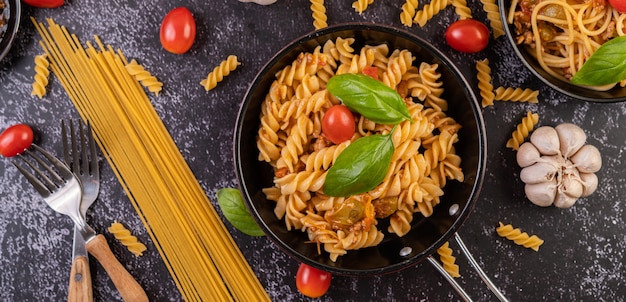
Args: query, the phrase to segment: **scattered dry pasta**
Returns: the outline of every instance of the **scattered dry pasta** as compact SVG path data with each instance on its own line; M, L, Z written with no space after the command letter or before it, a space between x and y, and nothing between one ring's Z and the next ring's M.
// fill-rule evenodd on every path
M421 10L417 11L413 22L418 24L421 27L425 26L426 23L435 15L445 8L450 4L450 0L432 0L430 3L425 5Z
M148 248L144 244L138 241L137 237L132 235L131 232L120 223L115 220L108 229L109 232L113 234L116 239L120 241L123 245L127 247L129 251L133 253L136 256L142 256L144 251Z
M262 105L257 141L259 160L267 162L274 168L274 186L262 189L267 199L276 202L274 212L277 217L284 220L287 229L306 232L311 242L323 247L332 261L352 250L376 245L382 241L385 233L377 228L377 219L390 219L387 232L402 236L409 232L414 215L417 211L426 217L431 215L435 206L439 203L447 180L463 181L464 176L460 167L461 159L456 154L454 146L459 139L457 133L461 126L444 112L448 103L442 98L443 86L436 64L421 62L414 66L415 57L407 50L398 49L390 51L387 45L366 45L358 49L353 49L354 38L338 38L301 55L277 74ZM389 169L381 184L367 193L346 197L329 197L321 190L328 170L342 151L352 142L360 137L391 132L392 126L375 123L361 116L356 121L356 131L351 139L337 145L328 142L321 132L321 120L327 109L340 102L325 90L326 81L335 74L348 73L362 73L365 71L388 86L396 88L405 101L412 120L399 123L392 136L395 148ZM342 205L354 205L363 210L363 217L348 224L338 223L334 216L341 212Z
M462 20L467 19L472 19L472 15L471 10L467 5L467 1L465 0L452 0L451 3L455 8L455 13L460 17L458 18Z
M408 27L411 27L413 23L413 19L416 13L417 8L418 4L418 0L406 0L406 2L402 5L400 17L402 24Z
M448 273L452 277L456 278L460 277L459 266L455 263L456 259L452 254L452 250L449 246L449 242L445 242L441 247L437 249L437 252L440 257L441 262L443 267Z
M324 5L324 0L310 0L311 4L310 8L311 8L313 20L313 24L316 30L317 29L321 29L327 27L327 22L326 9Z
M31 95L37 96L40 100L46 93L46 88L48 84L48 79L50 71L49 70L49 62L46 54L44 54L35 56L34 61L35 66L34 67L35 72Z
M366 10L369 5L373 3L374 0L357 0L353 2L352 6L355 10L357 12L360 14L361 14Z
M499 222L499 227L496 228L497 234L502 237L510 240L519 245L538 251L539 247L545 242L536 235L529 236L526 232L521 232L520 228L515 228L510 224L505 225L501 222Z
M526 116L523 118L521 123L517 125L516 130L512 133L512 137L506 142L506 147L511 148L514 150L518 150L520 146L529 135L538 122L538 113L532 113L528 111Z
M231 72L235 70L240 63L235 55L229 55L226 60L222 61L217 67L215 67L213 71L208 74L206 79L202 80L200 84L204 87L206 91L208 91L216 87L218 83L222 81L224 77L228 76Z
M163 83L157 80L157 78L152 75L133 59L125 66L128 72L138 81L151 92L157 96L162 89Z
M483 10L487 13L487 17L490 23L492 31L493 37L497 38L505 34L498 5L495 2L495 0L480 0L483 5Z
M538 97L539 91L534 90L527 88L523 89L518 87L514 88L510 87L499 87L495 89L495 100L500 101L524 102L533 103L538 103Z
M491 74L491 69L489 65L489 60L486 58L476 62L477 75L479 92L482 98L481 104L483 108L494 104L495 94L493 91L493 88Z

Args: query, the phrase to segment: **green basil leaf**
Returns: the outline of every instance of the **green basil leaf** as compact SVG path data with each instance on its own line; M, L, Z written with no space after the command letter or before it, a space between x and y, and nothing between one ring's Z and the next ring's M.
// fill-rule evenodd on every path
M606 42L593 53L591 57L585 62L581 68L571 79L572 84L594 86L598 86L610 84L626 79L626 36L621 36L612 39Z
M392 141L391 134L383 135L378 134L360 138L349 145L337 158L335 162L328 171L323 188L324 193L329 196L342 197L363 193L372 190L384 180L390 165L392 156L395 149Z
M241 193L239 190L232 188L223 188L217 191L217 201L226 219L236 228L247 235L254 236L265 236L264 232L259 227L245 206Z
M410 120L411 118L409 111L401 96L395 91L381 82L363 74L342 74L331 77L327 84L327 90L341 101L348 107L374 122L381 124L397 124L404 120Z

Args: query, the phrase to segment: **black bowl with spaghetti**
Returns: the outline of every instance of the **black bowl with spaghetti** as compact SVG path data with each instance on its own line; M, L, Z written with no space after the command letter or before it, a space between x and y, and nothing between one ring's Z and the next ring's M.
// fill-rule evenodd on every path
M504 29L508 40L512 46L515 52L529 70L542 81L550 87L564 94L574 98L586 101L603 103L620 102L626 100L626 88L619 85L619 83L613 86L609 89L600 87L596 88L593 87L589 88L573 84L565 78L555 74L546 70L528 48L522 44L518 44L516 30L514 23L509 15L511 14L511 4L516 2L511 0L498 0L499 9ZM552 7L552 13L557 14L559 10ZM556 64L556 62L550 62L544 65ZM610 7L607 1L606 6Z
M428 42L410 33L396 28L366 23L352 23L333 26L303 36L283 48L262 68L247 91L237 118L234 141L234 156L237 176L246 205L258 224L268 237L286 253L299 261L333 273L345 275L372 275L392 272L412 266L428 257L453 236L472 210L478 197L484 175L486 156L486 141L484 124L478 103L469 83L447 57ZM278 218L275 211L278 202L268 199L263 189L274 186L275 172L272 165L259 159L259 150L257 143L261 121L262 108L277 73L297 60L300 53L313 53L318 46L322 46L328 41L338 41L337 38L355 39L351 45L355 54L366 45L387 45L390 55L393 50L402 49L410 51L415 58L413 65L418 67L420 62L436 65L443 91L440 97L449 103L446 114L462 126L458 132L458 141L455 145L455 152L461 160L460 167L464 175L463 181L449 180L443 188L443 194L428 217L419 213L413 214L409 232L402 236L388 232L389 218L378 219L377 227L384 235L382 241L374 246L352 250L331 260L323 244L312 243L307 233L297 229L288 230L284 218Z

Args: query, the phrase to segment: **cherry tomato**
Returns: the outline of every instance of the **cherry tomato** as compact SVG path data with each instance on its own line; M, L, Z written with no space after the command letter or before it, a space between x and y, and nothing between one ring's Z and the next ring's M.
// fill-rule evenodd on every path
M301 263L297 272L296 279L296 285L299 291L304 295L311 298L316 298L320 297L325 294L328 290L330 286L332 274L331 273L318 269L303 263Z
M63 5L64 4L64 0L23 0L23 2L31 6L41 8L55 8Z
M194 42L196 34L196 25L194 17L186 7L178 7L171 10L164 18L161 24L160 31L160 40L164 49L172 53L178 54L182 54L186 52L190 49Z
M614 8L621 13L626 13L626 1L624 0L609 0L609 4Z
M479 21L472 19L466 19L453 22L448 28L445 33L445 38L449 46L458 51L468 53L473 53L478 52L486 48L489 40L489 30L486 25L485 25Z
M335 105L326 111L322 120L322 130L327 139L336 144L340 144L342 142L351 139L355 131L355 121L354 116L348 107L344 105Z
M34 137L32 129L28 125L24 124L16 124L4 130L0 135L0 154L5 157L10 157L15 156L23 152L31 146Z

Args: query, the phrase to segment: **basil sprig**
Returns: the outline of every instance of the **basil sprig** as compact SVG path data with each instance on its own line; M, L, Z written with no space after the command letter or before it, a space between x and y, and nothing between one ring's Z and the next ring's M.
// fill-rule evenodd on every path
M591 57L586 61L578 72L570 79L573 84L592 86L600 86L615 83L626 78L626 36L621 36L612 39L606 42L593 53Z
M240 191L233 188L222 188L217 191L217 201L226 219L236 228L247 235L254 236L265 236L264 232L258 226L246 208Z
M329 196L342 197L363 193L373 189L383 181L386 175L390 165L392 156L395 149L391 135L392 132L385 135L379 134L363 137L358 139L349 145L337 158L335 162L328 171L323 188L324 193Z
M402 121L411 119L410 113L401 96L395 91L381 82L363 74L342 74L331 77L327 84L327 90L341 101L346 106L372 121L381 124L397 124Z

